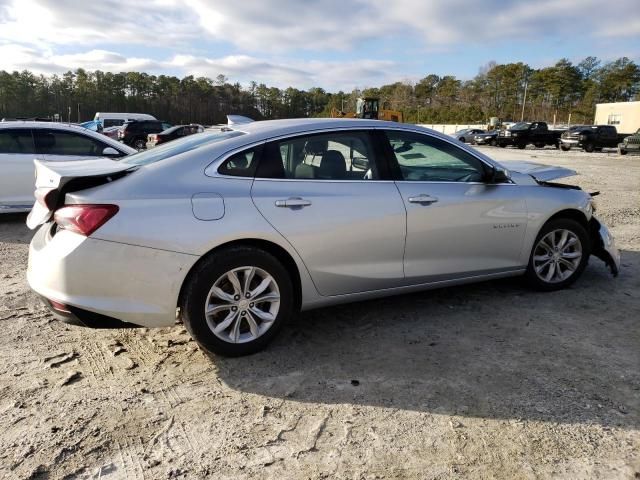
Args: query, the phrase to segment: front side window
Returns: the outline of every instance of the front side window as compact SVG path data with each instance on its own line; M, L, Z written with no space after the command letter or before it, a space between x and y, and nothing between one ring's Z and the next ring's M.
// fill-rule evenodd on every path
M30 129L2 129L0 132L0 154L34 154L35 152L33 137Z
M481 182L486 178L485 169L482 162L467 152L441 139L416 133L395 131L387 131L386 135L393 151L396 163L393 167L397 170L397 175L401 180L412 181L453 182Z
M51 130L34 130L34 134L35 142L38 153L48 155L88 156L103 156L103 151L107 145L90 137L71 132Z
M256 176L262 178L274 178L308 180L346 180L355 181L379 179L373 145L371 138L367 132L353 131L343 131L323 134L300 136L273 142L267 144Z

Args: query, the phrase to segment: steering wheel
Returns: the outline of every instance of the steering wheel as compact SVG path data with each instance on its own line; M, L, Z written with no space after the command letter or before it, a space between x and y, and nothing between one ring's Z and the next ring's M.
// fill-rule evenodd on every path
M476 174L476 172L472 172L461 177L455 179L455 181L460 182L464 182L473 181L473 179Z

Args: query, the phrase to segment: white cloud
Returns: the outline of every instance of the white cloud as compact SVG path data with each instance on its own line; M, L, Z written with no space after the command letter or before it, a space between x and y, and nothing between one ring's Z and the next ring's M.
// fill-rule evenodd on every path
M491 0L472 2L465 0L430 1L416 0L315 0L311 1L275 0L210 1L206 0L148 0L141 2L122 0L79 1L75 0L5 0L0 11L0 40L45 46L85 44L98 47L102 44L136 44L173 49L181 46L195 48L204 40L226 42L247 52L306 50L348 50L362 46L369 40L403 38L409 42L417 39L426 48L458 43L479 44L492 40L517 41L550 35L568 38L576 33L587 37L591 34L623 37L638 34L640 27L638 0L618 0L613 8L603 8L601 0L538 0L534 2Z
M247 84L252 80L269 86L307 88L320 85L330 90L349 90L371 84L379 84L400 79L392 77L391 72L396 71L394 62L377 60L337 61L271 61L245 55L234 55L217 58L199 57L191 55L177 55L161 60L154 60L147 58L128 58L115 52L95 49L80 53L64 55L55 55L49 51L12 44L0 45L0 56L3 60L2 68L9 71L26 69L42 74L61 73L79 68L116 72L127 71L144 71L150 73L160 73L173 72L179 76L190 75L214 78L221 73L231 80Z

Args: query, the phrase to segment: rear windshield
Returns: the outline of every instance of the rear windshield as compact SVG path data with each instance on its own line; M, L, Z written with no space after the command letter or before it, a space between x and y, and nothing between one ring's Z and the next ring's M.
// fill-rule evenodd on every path
M223 131L221 132L211 133L207 132L193 135L164 144L126 157L121 161L122 163L141 166L153 163L193 150L202 146L208 145L226 140L243 135L245 133L238 131Z

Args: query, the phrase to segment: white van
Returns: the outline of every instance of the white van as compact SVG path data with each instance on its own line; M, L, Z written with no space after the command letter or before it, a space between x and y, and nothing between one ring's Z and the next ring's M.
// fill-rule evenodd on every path
M123 125L126 121L133 120L158 120L153 116L148 114L134 113L121 113L101 112L97 112L94 117L94 121L101 121L103 128L115 126L119 126Z

